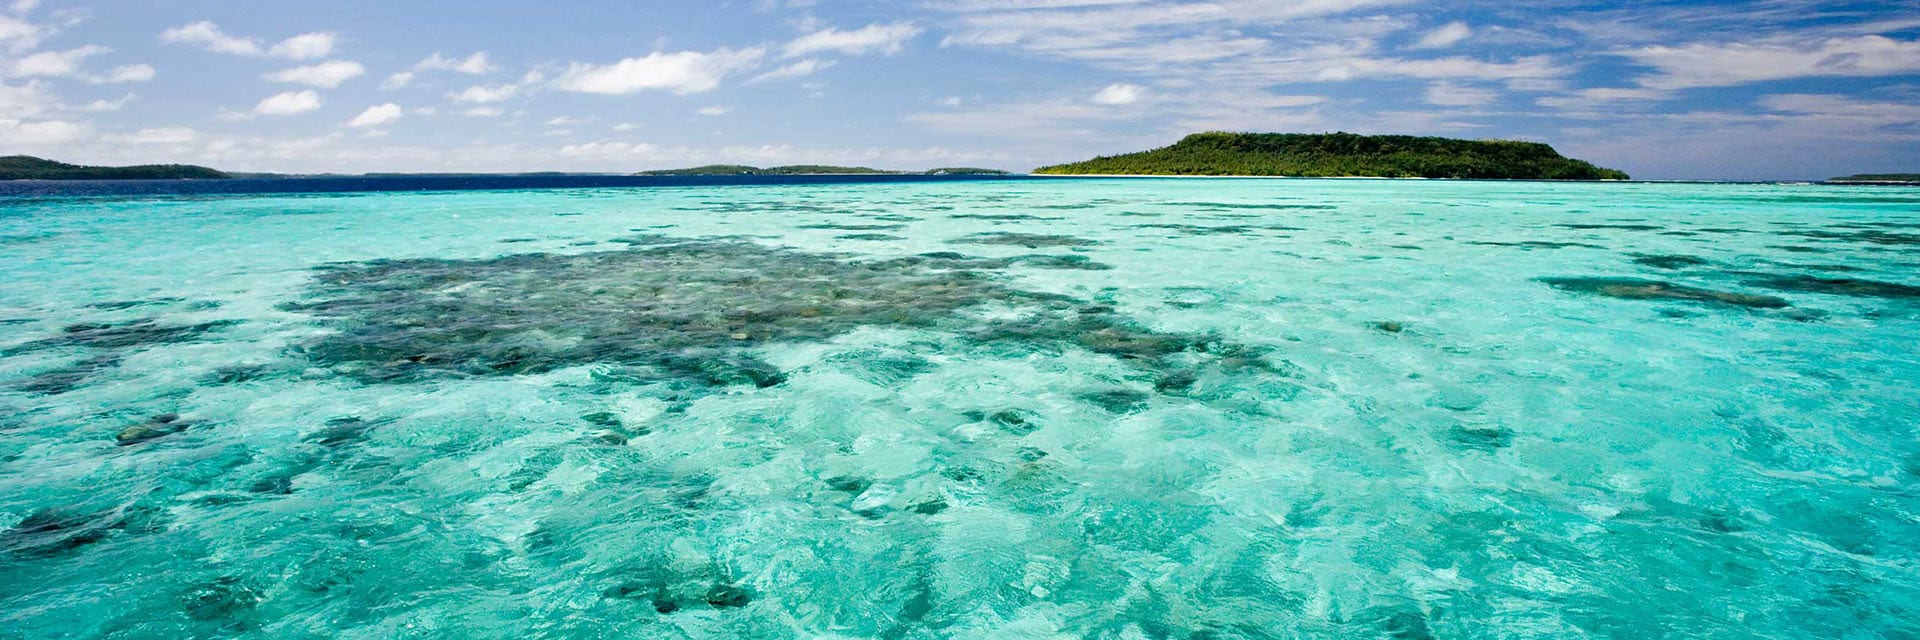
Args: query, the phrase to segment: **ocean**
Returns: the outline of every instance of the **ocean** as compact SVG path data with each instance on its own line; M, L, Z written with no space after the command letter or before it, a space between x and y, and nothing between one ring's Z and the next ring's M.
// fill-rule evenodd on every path
M1796 185L1199 179L802 179L654 182L608 177L609 183L405 182L5 184L0 214L0 638L1897 638L1920 631L1920 190Z

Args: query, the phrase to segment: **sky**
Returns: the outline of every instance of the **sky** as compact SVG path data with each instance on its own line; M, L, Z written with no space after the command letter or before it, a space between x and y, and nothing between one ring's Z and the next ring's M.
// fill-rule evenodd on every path
M85 164L193 163L229 170L278 172L631 171L707 164L853 164L895 169L976 166L1016 170L1162 146L1199 131L1347 132L1534 140L1646 179L1814 179L1861 172L1920 172L1920 2L1484 0L784 0L374 1L0 0L0 154L28 154Z

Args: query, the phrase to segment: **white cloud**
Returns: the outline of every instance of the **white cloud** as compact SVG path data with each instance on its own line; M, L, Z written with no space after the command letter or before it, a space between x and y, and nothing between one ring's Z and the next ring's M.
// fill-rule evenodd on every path
M1439 106L1483 106L1495 101L1501 96L1498 92L1482 88L1461 85L1444 81L1430 84L1425 93L1425 102Z
M662 90L684 95L709 91L717 88L728 75L755 65L766 55L765 49L755 48L736 50L723 48L710 52L683 51L672 53L655 52L643 58L629 58L607 65L595 65L576 62L570 63L566 72L554 82L554 86L564 91L613 95L624 95L650 90Z
M38 6L39 0L14 0L8 7L13 13L20 14L25 14L30 12Z
M14 119L0 119L0 139L14 145L27 146L50 146L71 143L91 137L91 129L86 124L57 120L31 122Z
M584 123L585 120L569 116L558 116L545 121L542 125L551 127L558 126L570 126Z
M265 47L255 38L238 36L226 33L215 22L203 20L168 29L161 34L160 39L167 43L196 45L213 52L249 56L269 55L296 60L322 58L333 52L338 37L334 33L320 32L304 33L290 37L270 47Z
M15 51L26 51L38 46L41 41L47 34L43 28L27 21L4 15L0 15L0 49Z
M181 144L193 142L198 138L198 132L191 128L178 127L144 128L131 135L114 136L114 141L138 144Z
M1778 94L1761 97L1759 105L1769 110L1823 121L1842 126L1862 127L1911 126L1920 125L1920 105L1904 102L1877 102L1862 100L1849 96L1825 94Z
M63 51L49 51L34 53L13 62L7 74L14 77L64 77L77 75L83 62L86 58L110 52L110 48L94 45L88 45Z
M156 71L152 66L143 64L117 66L105 76L96 76L88 78L89 82L100 84L114 84L134 82L146 82L151 80L156 76Z
M1414 46L1421 49L1437 49L1449 47L1471 37L1473 30L1463 22L1455 21L1441 26L1427 33Z
M415 77L414 72L398 72L391 75L381 83L380 88L384 90L391 90L404 88L412 83Z
M473 117L497 117L504 114L503 110L496 107L479 106L468 109L462 112L465 115Z
M635 130L640 126L630 122L623 122L612 127L613 130L622 132Z
M59 105L58 100L48 89L45 83L35 80L19 85L0 84L0 118L17 119L37 116L55 110Z
M1671 97L1670 91L1640 88L1596 87L1580 90L1567 95L1542 97L1536 100L1536 104L1551 108L1571 110L1587 110L1626 102L1659 100Z
M357 62L337 60L282 70L264 75L266 79L277 82L303 84L324 88L336 88L345 81L364 74L365 68Z
M652 155L659 150L655 145L640 143L610 142L591 142L582 144L566 145L557 150L559 155L569 157L614 158L643 157Z
M1765 81L1812 77L1862 77L1900 75L1920 72L1920 41L1903 41L1875 35L1801 42L1776 39L1753 43L1711 44L1700 43L1677 46L1656 45L1623 51L1618 54L1658 70L1657 74L1639 79L1639 84L1648 88L1674 90L1691 88L1731 86Z
M478 85L469 87L459 92L450 94L449 97L456 102L481 104L499 102L509 99L518 94L520 88L515 85L501 84L503 85Z
M315 32L297 35L286 39L270 48L268 53L275 56L298 60L322 58L331 54L337 41L334 33Z
M289 115L303 113L318 109L323 104L317 93L311 90L302 90L279 93L264 99L255 106L252 113L266 115Z
M416 64L414 69L425 71L430 70L451 71L473 75L478 75L491 72L495 67L490 63L487 53L483 51L479 51L464 58L448 58L437 52Z
M789 43L784 50L784 57L795 58L822 52L837 52L847 55L861 55L877 52L889 55L899 52L908 41L924 31L910 22L889 24L873 24L853 31L844 31L828 28L802 36Z
M717 105L701 108L697 113L704 116L719 116L731 112L731 107Z
M166 30L160 37L163 42L198 45L210 51L238 55L261 55L262 49L256 40L227 34L211 21L200 21Z
M135 98L135 94L129 93L117 100L97 99L85 105L80 106L74 109L81 112L95 113L119 111L129 102Z
M1117 106L1132 104L1140 101L1145 94L1145 89L1139 85L1121 83L1107 86L1095 94L1092 99L1097 104Z
M833 67L836 63L835 61L812 58L803 59L760 74L750 79L748 83L755 83L808 76L821 70Z
M399 105L392 102L368 108L348 122L347 126L355 128L363 128L379 126L389 124L398 120L404 115L404 109Z

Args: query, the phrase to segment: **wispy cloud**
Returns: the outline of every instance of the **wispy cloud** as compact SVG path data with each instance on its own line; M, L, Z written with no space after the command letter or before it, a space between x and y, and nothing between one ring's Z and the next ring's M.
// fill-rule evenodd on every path
M1729 86L1765 81L1812 77L1865 77L1920 73L1920 41L1906 41L1873 35L1808 41L1782 37L1747 43L1697 43L1677 46L1655 45L1620 51L1620 55L1656 70L1656 74L1638 79L1642 86L1655 89L1680 89Z
M907 42L924 31L910 22L887 24L874 24L855 30L845 31L829 28L816 31L799 37L785 46L783 56L789 58L796 58L818 53L835 52L847 55L862 55L871 53L894 54L902 50Z

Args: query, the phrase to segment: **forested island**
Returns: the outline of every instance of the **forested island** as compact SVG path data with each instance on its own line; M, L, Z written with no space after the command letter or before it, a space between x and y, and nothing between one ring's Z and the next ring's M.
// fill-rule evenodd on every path
M655 170L640 172L634 175L647 176L752 176L880 174L895 175L1007 175L1005 171L965 167L939 168L921 172L893 171L854 166L810 165L793 165L764 168L744 165L727 165L721 164L679 169Z
M1191 135L1173 145L1144 152L1100 157L1088 161L1038 168L1036 174L1067 175L1150 175L1484 179L1584 180L1627 180L1627 173L1564 157L1550 145L1534 142L1406 136L1372 136L1344 133L1320 134L1291 134L1211 132Z
M173 164L126 166L118 167L75 165L29 156L18 155L0 157L0 180L96 180L183 179L230 179L229 174L203 166Z
M1827 182L1831 184L1886 184L1907 185L1920 184L1920 174L1912 173L1899 173L1895 174L1860 174L1831 178Z

